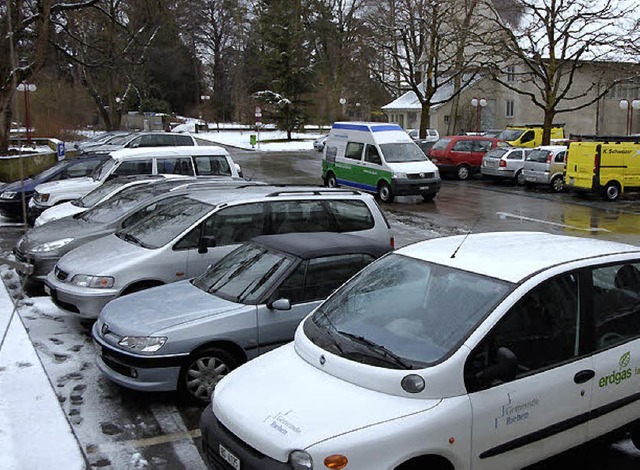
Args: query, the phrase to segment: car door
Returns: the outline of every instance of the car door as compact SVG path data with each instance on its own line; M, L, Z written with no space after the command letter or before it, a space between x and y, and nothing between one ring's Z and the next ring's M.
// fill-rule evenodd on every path
M594 370L596 375L594 379L594 390L591 400L591 419L589 423L589 438L594 438L620 427L624 424L640 418L640 317L640 259L633 262L626 262L597 267L592 270L592 283L593 301L588 304L593 310L593 326Z
M471 353L465 366L465 379L472 408L472 467L480 469L518 468L584 442L587 436L587 418L594 379L592 358L586 352L582 337L584 331L579 288L583 282L579 273L569 273L547 280L525 294L503 317ZM510 357L514 357L513 368L508 367Z
M365 144L362 174L362 183L367 186L370 190L375 191L379 181L385 177L385 173L382 166L382 160L376 146L372 144Z
M469 165L471 161L471 157L473 146L473 140L459 140L454 143L451 149L449 155L453 165L465 164Z
M300 321L336 289L366 265L373 261L374 257L364 254L345 254L339 255L319 257L302 261L282 282L269 296L269 302L258 306L258 337L260 354L293 340L293 336ZM288 299L291 305L291 310L277 310L270 307L271 303L280 299Z
M491 149L492 143L490 140L474 140L471 154L469 164L472 166L479 168L482 163L482 157Z
M348 142L345 149L344 158L336 162L336 175L338 183L364 189L362 167L362 158L365 144L361 142Z
M254 237L265 233L264 222L264 203L251 203L249 204L241 204L225 208L214 213L184 237L182 242L178 245L178 249L187 250L187 277L193 277L202 273L209 265L214 263L237 247L241 243ZM209 246L205 252L198 248L200 241L204 237L215 240L215 246Z

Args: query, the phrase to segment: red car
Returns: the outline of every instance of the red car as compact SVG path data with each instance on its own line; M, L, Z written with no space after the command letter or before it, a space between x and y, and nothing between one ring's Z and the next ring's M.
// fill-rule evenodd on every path
M482 158L486 152L496 147L501 140L489 137L481 136L466 136L449 136L441 138L434 144L429 151L429 158L438 168L441 174L455 174L459 180L467 180L472 174L480 172Z

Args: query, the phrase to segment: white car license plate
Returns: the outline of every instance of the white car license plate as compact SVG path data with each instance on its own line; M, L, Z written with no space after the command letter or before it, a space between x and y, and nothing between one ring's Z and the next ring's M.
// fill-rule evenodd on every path
M45 284L44 286L44 290L47 295L51 295L51 288L47 285Z
M422 191L427 190L429 190L429 186L422 186L418 188Z
M526 181L531 182L535 182L536 180L536 178L534 177L526 177Z
M236 470L240 470L240 460L223 446L224 445L219 444L219 452L220 456Z

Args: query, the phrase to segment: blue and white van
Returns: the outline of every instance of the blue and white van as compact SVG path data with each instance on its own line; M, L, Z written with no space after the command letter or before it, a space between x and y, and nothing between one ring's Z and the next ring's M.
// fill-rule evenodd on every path
M427 201L431 201L440 189L441 179L437 168L402 128L398 124L355 122L335 122L330 131L325 147L322 164L324 184L328 187L349 186L376 194L382 202L392 202L395 196L406 195L420 195Z

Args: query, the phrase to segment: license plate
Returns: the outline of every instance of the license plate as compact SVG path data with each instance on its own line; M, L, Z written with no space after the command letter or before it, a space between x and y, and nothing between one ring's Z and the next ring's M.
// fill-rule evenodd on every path
M240 460L223 446L224 445L219 444L219 452L220 456L236 470L240 470Z
M44 287L44 291L47 295L51 295L51 288L47 285L45 283Z
M526 181L531 182L535 182L536 180L536 178L534 177L528 177L527 176Z
M575 183L575 181L573 177L570 177L569 179L569 183L570 185L574 185Z
M419 188L421 191L428 190L429 190L429 186L420 186Z

